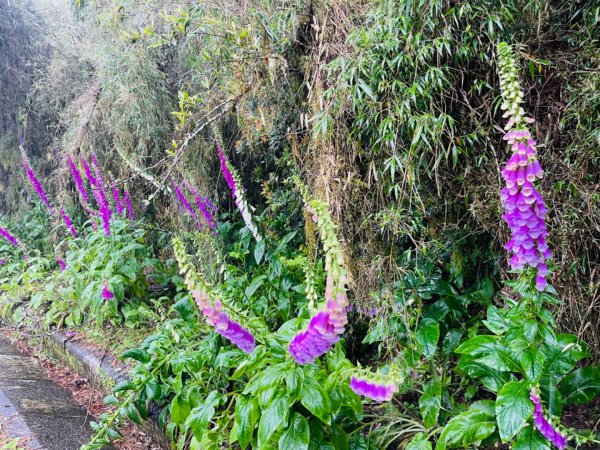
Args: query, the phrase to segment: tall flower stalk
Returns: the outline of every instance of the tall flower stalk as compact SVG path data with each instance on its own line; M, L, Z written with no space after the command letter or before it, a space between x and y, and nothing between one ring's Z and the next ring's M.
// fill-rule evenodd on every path
M319 229L325 253L325 270L327 275L324 307L312 317L306 330L297 334L290 343L289 351L296 362L300 364L312 364L315 359L328 351L338 342L347 322L347 314L348 302L346 292L346 274L343 253L335 232L335 227L328 210L327 205L318 200L310 198L305 187L297 180L301 188L305 203Z
M518 74L512 49L508 44L502 42L498 46L500 86L503 102L500 108L505 111L503 117L508 119L504 137L513 152L502 172L506 184L500 193L504 209L503 217L511 231L511 238L504 247L513 254L509 262L513 270L521 270L529 266L537 270L535 287L538 291L546 290L548 269L545 261L552 256L546 241L547 231L545 220L547 210L542 197L533 184L538 179L543 176L543 171L537 157L536 149L537 145L528 128L533 119L526 116L521 104L524 96L518 78Z
M255 339L253 334L249 330L230 318L232 311L226 312L220 299L216 298L216 295L210 287L200 276L195 269L187 254L183 243L177 236L173 240L173 250L186 286L190 292L191 291L196 303L206 319L207 323L214 327L215 331L228 339L244 352L249 353L253 353L255 346Z
M567 441L566 437L560 434L544 417L540 399L536 394L535 390L531 388L530 398L534 405L533 418L535 427L543 436L560 450L566 450Z
M70 169L77 188L82 198L85 203L89 203L89 198L86 190L84 184L81 174L78 168L72 159L71 155L67 155L67 161Z
M202 197L194 187L187 182L184 182L185 185L194 197L198 210L204 218L206 222L210 229L216 229L217 225L217 221L214 216L216 213L216 207L212 203L208 197ZM198 227L200 230L201 226L199 221L199 217L196 217L198 223Z
M4 227L0 226L0 236L10 243L12 245L15 247L19 247L20 244L18 240L8 229L8 227Z
M256 240L260 241L262 238L255 223L253 221L249 205L244 193L245 192L238 174L236 170L224 154L220 140L218 131L215 128L214 132L216 145L220 162L221 170L226 181L230 189L231 193L236 205L240 212L247 228L249 229Z
M31 184L38 195L43 204L48 208L51 213L53 213L53 209L48 198L43 186L37 177L36 173L31 166L25 152L25 150L21 145L20 149L22 154L22 162L26 171L26 173Z

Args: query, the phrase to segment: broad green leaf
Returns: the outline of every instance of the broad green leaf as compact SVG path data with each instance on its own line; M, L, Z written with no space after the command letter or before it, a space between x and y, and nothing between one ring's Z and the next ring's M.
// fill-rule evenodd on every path
M471 356L465 355L460 358L460 360L456 370L461 373L465 373L473 378L476 378L480 380L486 388L493 392L497 392L503 385L512 379L510 372L495 370L484 364L479 362Z
M346 433L342 427L338 425L333 425L331 429L331 442L336 450L349 450L349 446L348 437Z
M257 289L259 289L267 277L265 275L262 275L255 277L250 284L246 287L245 292L245 296L249 299L253 296Z
M536 430L534 430L532 424L522 430L518 435L516 441L512 446L512 450L552 450L547 440Z
M586 403L592 401L600 392L600 365L593 367L584 367L574 371L561 380L560 391L565 403Z
M258 448L263 448L269 441L274 432L282 426L287 426L288 416L290 411L290 407L292 403L287 395L280 393L278 393L273 399L268 407L264 410L262 412L259 423L258 432Z
M425 433L419 432L413 438L406 447L405 450L432 450L432 445L424 434Z
M301 403L313 414L324 422L329 424L330 422L331 405L329 396L322 386L312 379L306 379L301 391Z
M150 361L151 357L145 350L141 349L132 349L125 351L122 355L122 359L124 359L128 358L136 360L143 363L146 363Z
M429 318L424 318L420 322L416 332L416 339L424 356L429 359L432 358L437 348L437 344L440 336L439 324L436 320Z
M552 416L560 416L562 410L563 402L561 393L558 388L559 377L551 372L549 373L544 373L540 380L539 384L541 391L542 400L546 403L546 412Z
M305 417L297 413L295 413L287 430L284 432L279 440L279 450L308 450L310 439L310 432L308 422Z
M150 380L146 385L145 388L148 399L155 401L161 398L161 394L162 394L160 385L154 380Z
M510 382L504 385L498 393L495 406L498 426L500 436L503 442L510 441L526 423L533 411L534 406L530 398L530 387L526 380L518 382Z
M493 401L485 400L473 404L470 409L452 418L446 425L441 433L436 446L436 450L443 450L457 448L465 448L472 444L477 447L482 440L490 436L496 429L494 406Z
M466 341L454 351L459 354L464 354L473 356L477 356L492 353L497 350L497 346L500 341L500 338L496 336L484 335L478 335Z
M419 400L419 405L424 424L428 428L432 428L437 422L441 404L442 385L440 379L433 379L424 385L424 391Z
M183 424L187 418L190 412L190 405L188 401L179 394L171 402L170 412L171 418L171 422L175 423L179 425Z
M251 441L255 426L260 417L260 413L257 400L255 397L242 395L237 398L235 412L235 420L234 424L235 432L232 429L232 439L237 440L242 448L246 448Z
M186 425L190 427L196 439L200 441L204 434L210 421L214 415L215 411L214 405L210 402L207 401L192 410L186 421Z
M265 240L261 240L257 242L257 243L254 250L254 254L255 260L257 264L261 264L260 263L263 257L265 250Z

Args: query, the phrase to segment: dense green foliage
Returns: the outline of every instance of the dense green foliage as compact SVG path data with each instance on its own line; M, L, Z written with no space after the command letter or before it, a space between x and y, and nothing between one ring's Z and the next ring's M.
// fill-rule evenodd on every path
M531 389L539 394L551 423L600 394L597 321L600 212L598 207L600 82L598 39L600 2L445 0L198 2L86 0L31 13L19 2L0 1L0 60L23 73L19 85L0 71L0 154L3 166L1 214L22 245L0 242L1 315L22 326L77 330L92 329L118 340L125 327L140 341L122 355L134 364L128 378L104 401L114 409L100 416L89 449L99 449L116 438L125 421L143 421L156 412L174 449L233 448L327 450L494 448L503 444L517 450L546 450L552 447L536 427ZM546 175L538 188L548 207L549 242L553 252L551 285L544 293L534 289L535 270L510 271L503 245L509 235L501 220L500 169L506 161L496 47L502 39L513 46L524 92L523 108L537 120L532 130ZM298 364L289 353L290 341L327 307L332 248L341 262L350 308L343 338L313 364ZM101 223L101 200L83 202L65 157L88 158L97 154L108 184L130 192L137 220L114 213L108 234ZM252 332L257 347L249 354L234 346L211 321L192 292L200 286L220 301L229 318ZM26 152L54 203L68 210L79 234L74 238L41 206L19 167L18 135L24 136ZM379 403L362 399L348 385L354 376L399 385L392 402ZM572 445L599 445L591 423L567 422L559 428ZM188 185L216 207L217 228L209 229L195 203ZM307 198L314 198L331 225L327 236ZM179 200L174 183L185 187L191 207ZM42 40L38 28L56 31ZM220 140L227 164L214 147Z

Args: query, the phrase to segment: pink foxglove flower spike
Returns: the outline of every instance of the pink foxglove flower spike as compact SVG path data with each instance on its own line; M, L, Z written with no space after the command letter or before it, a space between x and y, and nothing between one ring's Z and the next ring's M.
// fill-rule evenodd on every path
M543 291L547 286L546 276L549 271L545 261L552 256L546 241L547 231L545 220L547 209L541 194L537 191L533 183L544 175L536 153L537 145L527 127L534 120L526 116L521 104L524 95L520 88L517 69L511 47L505 43L500 43L498 47L500 84L503 101L500 109L505 110L503 117L509 117L504 138L510 146L512 154L502 172L506 187L501 192L501 198L505 212L503 216L511 231L511 238L504 247L513 254L509 262L513 270L520 270L528 266L537 269L536 282L536 290Z

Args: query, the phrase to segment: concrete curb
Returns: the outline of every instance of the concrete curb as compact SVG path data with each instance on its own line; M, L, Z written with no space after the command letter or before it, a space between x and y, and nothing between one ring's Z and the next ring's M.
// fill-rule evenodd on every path
M108 354L95 350L91 350L69 337L64 332L55 332L42 338L42 346L50 352L52 356L88 380L94 387L107 395L111 394L111 389L117 384L127 379L127 367ZM158 419L160 411L157 407L150 407L148 420L137 426L158 445L165 450L170 449L171 446L164 429L159 426Z

